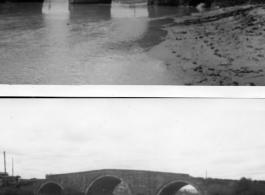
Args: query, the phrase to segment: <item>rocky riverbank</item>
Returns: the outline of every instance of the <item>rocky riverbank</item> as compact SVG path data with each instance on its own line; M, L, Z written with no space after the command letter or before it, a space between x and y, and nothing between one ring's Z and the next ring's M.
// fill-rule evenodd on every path
M218 9L213 11L197 13L191 16L176 18L174 23L165 27L168 32L164 42L154 47L149 53L152 57L159 59L164 62L165 66L174 74L177 80L184 85L254 85L265 86L265 5L245 5Z
M239 5L250 4L260 4L264 3L264 0L147 0L149 5L153 5L172 6L196 6L202 3L203 3L208 7L216 7L214 6L222 7L226 7Z

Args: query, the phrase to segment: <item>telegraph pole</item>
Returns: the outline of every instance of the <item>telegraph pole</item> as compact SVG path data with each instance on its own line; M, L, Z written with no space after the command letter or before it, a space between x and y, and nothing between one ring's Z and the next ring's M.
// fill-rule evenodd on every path
M14 170L13 161L13 157L12 159L12 176L14 176Z
M4 163L5 177L4 185L6 188L6 164L5 151L4 152Z

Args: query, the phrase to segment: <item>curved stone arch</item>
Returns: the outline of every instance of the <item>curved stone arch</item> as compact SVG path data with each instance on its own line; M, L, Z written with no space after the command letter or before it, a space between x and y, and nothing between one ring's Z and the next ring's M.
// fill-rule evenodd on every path
M88 195L87 194L89 190L95 183L97 181L103 178L107 177L111 177L117 179L121 181L120 183L124 182L126 183L129 189L131 195L133 195L132 190L129 183L128 183L124 181L127 181L122 178L122 177L112 174L103 174L105 175L101 175L96 178L90 182L90 183L86 188L84 194L84 195Z
M45 185L50 184L54 184L60 187L62 191L64 190L63 186L60 184L56 182L52 181L48 181L42 184L41 185L37 190L36 193L36 195L39 195L40 191Z
M187 185L191 185L192 186L198 191L199 195L205 195L202 189L197 185L191 181L190 180L180 179L176 179L178 180L174 180L167 183L158 189L158 193L157 191L156 195L160 195L162 191L171 185L179 183L185 183L187 184L183 186L183 187ZM177 193L177 191L173 192L176 193Z

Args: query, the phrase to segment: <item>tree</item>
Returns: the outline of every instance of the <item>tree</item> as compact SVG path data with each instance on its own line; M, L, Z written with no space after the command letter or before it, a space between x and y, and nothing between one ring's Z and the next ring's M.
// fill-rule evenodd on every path
M265 184L262 182L256 182L258 181L253 182L251 179L247 179L244 177L242 178L241 178L235 187L234 192L235 195L265 195Z
M250 191L251 193L251 183L252 183L250 179L246 179L244 176L243 178L241 178L235 188L235 195L244 195L242 194L247 195Z

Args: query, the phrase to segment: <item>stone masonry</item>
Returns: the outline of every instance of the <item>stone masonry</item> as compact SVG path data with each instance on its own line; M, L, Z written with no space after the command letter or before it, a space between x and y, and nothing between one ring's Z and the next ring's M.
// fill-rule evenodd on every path
M205 179L192 177L187 174L184 174L161 172L144 171L134 170L103 169L105 170L98 170L92 171L71 173L50 175L46 175L46 179L35 183L34 186L31 186L31 190L37 195L55 194L59 194L59 191L54 193L48 192L45 193L45 189L47 189L49 185L55 189L61 189L60 195L64 190L64 188L68 188L77 189L85 195L113 195L116 187L120 184L126 184L122 186L128 186L131 195L175 195L178 190L184 186L189 184L196 188L199 194L200 195L210 195L207 188L209 181ZM228 188L232 186L235 181L229 180L221 180Z

